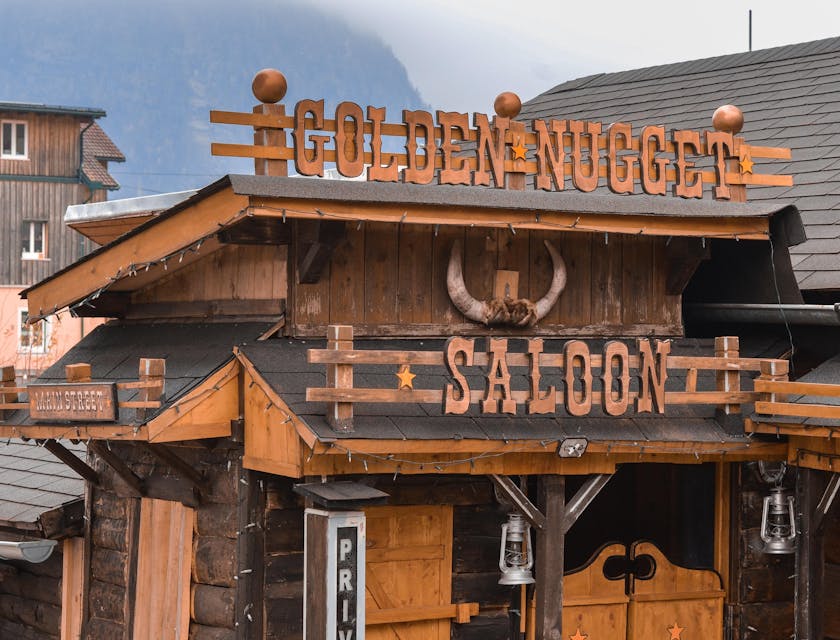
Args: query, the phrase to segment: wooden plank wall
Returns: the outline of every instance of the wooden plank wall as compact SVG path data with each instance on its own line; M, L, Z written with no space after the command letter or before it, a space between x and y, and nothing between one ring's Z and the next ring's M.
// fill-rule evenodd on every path
M312 284L297 284L297 277L290 278L294 335L323 335L328 324L353 324L356 335L443 335L456 332L487 333L488 329L465 320L451 302L446 289L446 272L453 241L461 240L466 258L463 275L470 294L481 300L492 297L496 269L519 272L519 295L535 301L547 292L552 274L552 263L542 241L550 238L564 258L568 271L568 284L557 305L537 327L526 330L529 334L562 330L579 335L631 335L645 332L660 335L681 334L680 296L666 296L665 238L634 237L577 232L555 233L504 229L441 227L436 232L432 226L367 223L363 225L347 224L347 238L338 245L319 282ZM289 269L295 270L294 256Z
M732 546L732 566L730 572L731 584L729 594L734 619L732 640L790 640L794 631L794 604L795 570L794 555L770 555L762 552L763 543L760 538L760 527L764 496L769 495L769 486L760 480L753 463L734 464L733 477L734 486L732 527L734 538ZM784 482L791 487L795 473L789 471Z
M840 588L840 504L836 498L831 510L827 515L824 526L824 565L822 598L823 606L823 622L822 627L826 640L840 640Z
M286 247L271 245L227 245L158 281L153 285L137 292L132 297L133 304L222 300L248 300L267 299L278 300L286 297Z
M91 249L92 243L77 232L64 225L63 217L67 207L86 200L91 192L81 184L65 184L23 181L0 181L0 245L4 248L0 253L0 284L31 285L75 261ZM22 234L23 223L30 220L47 221L47 260L21 260Z
M28 160L6 159L0 160L0 174L51 176L75 177L79 166L80 152L80 120L76 117L65 115L52 115L25 113L3 112L0 120L25 121L28 125Z
M58 640L60 636L61 610L61 584L63 557L59 546L45 563L37 564L14 561L0 561L0 638L13 638L17 640ZM3 540L14 540L13 536L4 533Z

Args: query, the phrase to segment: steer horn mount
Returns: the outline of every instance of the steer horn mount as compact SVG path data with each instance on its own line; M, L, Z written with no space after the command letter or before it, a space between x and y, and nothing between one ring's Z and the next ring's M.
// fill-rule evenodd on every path
M567 279L566 265L562 257L556 249L548 240L544 241L553 263L553 275L551 284L547 293L535 303L525 298L516 299L496 297L486 301L480 301L471 296L464 283L462 268L461 243L456 240L452 248L447 273L447 289L452 302L468 319L490 326L501 325L519 327L530 327L542 319L556 303L565 287Z

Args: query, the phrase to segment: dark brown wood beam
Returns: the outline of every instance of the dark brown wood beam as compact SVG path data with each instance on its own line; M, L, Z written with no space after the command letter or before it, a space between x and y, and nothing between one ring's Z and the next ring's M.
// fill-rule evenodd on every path
M815 510L813 518L814 527L816 531L822 531L822 527L825 517L831 509L833 504L837 502L837 497L840 492L840 473L835 472L831 477L825 490Z
M673 237L668 242L666 249L667 277L666 282L666 292L670 295L677 295L681 294L702 261L711 259L710 243L698 238L682 237Z
M135 474L124 461L109 449L106 442L92 440L88 445L89 449L105 461L132 491L136 496L141 497L145 495L145 485L144 480Z
M224 244L273 245L289 245L291 238L291 229L292 221L284 222L279 219L249 216L240 222L220 231L217 236L219 241Z
M313 284L318 282L324 269L338 244L345 236L345 223L334 221L318 221L299 221L298 249L297 254L298 283Z
M543 529L546 522L546 517L528 498L525 494L514 482L509 476L490 474L490 478L499 494L520 512L531 525L536 529Z
M239 533L237 541L237 575L235 600L236 622L236 640L247 640L263 637L264 567L265 542L264 519L266 496L262 483L257 473L243 468L238 464L236 469L242 482L236 482L239 489L237 512L237 525Z
M126 312L130 305L130 294L125 292L104 292L94 299L90 299L81 305L72 309L73 315L77 317L103 317L120 318L124 317Z
M193 485L194 489L200 493L206 493L207 487L204 477L169 448L164 445L141 442L140 446L151 453L155 457L162 462L167 465Z
M564 542L563 523L565 516L565 477L558 475L545 475L539 477L539 505L546 518L545 528L537 533L536 552L536 637L545 640L561 640L564 557Z
M565 507L565 513L563 521L563 532L565 535L613 476L610 474L597 474L589 477L584 483Z
M42 442L45 449L51 453L85 480L95 485L99 485L99 477L95 470L89 466L72 452L55 440L50 439L44 441L39 441L39 445Z

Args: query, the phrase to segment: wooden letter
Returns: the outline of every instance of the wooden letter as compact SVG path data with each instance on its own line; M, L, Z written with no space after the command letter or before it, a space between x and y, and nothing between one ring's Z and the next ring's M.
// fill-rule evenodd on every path
M700 146L700 136L697 131L685 130L676 130L671 133L675 149L676 182L673 188L673 195L685 198L702 198L702 174L697 171L689 171L696 163L687 161L685 156L687 147L693 149L694 154L698 153ZM693 178L691 185L687 182Z
M469 125L468 117L466 113L436 111L436 116L441 129L441 138L440 147L442 154L442 169L440 173L440 184L455 184L470 185L470 169L465 158L452 157L461 151L461 145L454 144L453 140L466 140L468 136ZM453 138L453 134L456 129L460 131L460 137Z
M426 111L415 111L403 110L403 121L407 128L406 150L407 154L407 166L403 171L403 181L407 183L428 184L433 180L435 169L435 155L437 149L434 124L431 114ZM417 138L421 137L425 139L424 152L425 163L422 168L419 167L417 151L418 147ZM424 133L418 137L418 131L421 127Z
M624 343L617 341L610 341L606 343L604 352L601 378L602 382L602 406L605 413L614 416L621 415L626 412L629 401L629 384L630 380L629 353L628 347ZM618 377L613 375L613 365L617 365ZM614 380L619 382L618 390L613 389Z
M295 110L295 127L293 133L295 152L295 168L300 175L324 177L324 147L330 136L316 135L312 134L307 139L313 143L313 147L308 149L305 145L307 140L305 118L306 114L311 113L314 119L313 129L319 130L323 128L324 120L324 99L318 101L310 100L302 100L297 103Z
M458 337L452 337L447 340L445 350L445 362L447 369L455 384L447 384L445 388L443 413L448 414L463 414L469 409L470 401L470 390L466 377L458 370L457 355L462 352L464 356L463 366L473 366L474 340ZM460 398L456 396L455 385L457 385Z
M364 116L360 106L351 102L342 102L337 106L335 118L336 122L335 146L337 171L344 177L357 177L362 174L364 167ZM350 122L351 136L347 136L346 126L348 118Z
M599 180L599 173L600 151L598 137L601 133L601 123L570 120L568 124L571 134L572 178L575 188L585 192L591 192L597 188ZM583 164L583 135L589 135L589 170L588 175L584 175Z
M640 168L642 190L649 195L666 195L666 166L670 160L663 158L657 158L654 153L665 149L665 134L664 127L658 126L648 126L643 128L640 137Z
M543 338L528 339L528 351L530 362L529 376L530 388L530 397L527 403L527 414L537 414L554 413L556 410L556 388L551 385L548 389L545 396L542 396L539 388L541 376L539 364L539 357L543 350Z
M640 379L639 394L637 400L637 412L652 412L654 400L657 413L665 413L665 383L667 379L667 356L670 352L670 341L656 341L656 355L653 354L650 339L637 339L640 358L639 375Z
M382 166L382 124L385 120L386 116L386 109L367 106L367 119L372 123L371 146L371 165L367 171L367 180L374 181L396 182L398 179L398 164L392 154L385 154L390 161L388 165Z
M551 120L551 130L549 131L544 120L537 119L532 122L532 127L537 136L536 154L537 170L535 177L535 185L537 189L551 190L553 184L555 190L560 191L564 189L565 172L565 152L563 135L567 129L567 120Z
M728 200L731 196L731 192L729 187L726 182L726 159L733 155L734 142L732 134L728 132L716 131L715 132L705 131L706 154L715 156L715 163L716 185L713 190L713 195L715 199L721 199Z
M616 194L634 193L634 178L633 169L638 160L638 154L627 154L619 157L618 152L629 148L632 140L632 134L631 125L624 123L613 123L607 130L607 168L608 188ZM623 179L619 176L618 166L623 166L626 175ZM622 146L619 150L619 137L622 141Z
M516 402L511 398L510 373L506 363L507 345L507 339L501 339L489 338L489 352L491 357L487 372L485 393L481 403L482 413L495 413L499 411L510 414L516 414ZM497 386L501 386L501 398L495 398L495 390Z
M565 383L566 387L565 398L565 406L568 413L574 416L585 416L591 411L592 401L592 376L590 358L590 352L587 344L580 340L573 340L566 343L564 348L565 370ZM582 370L579 378L581 385L580 393L576 392L575 385L576 378L575 371L575 366L578 361Z
M477 157L477 168L473 175L473 185L489 185L490 173L487 169L487 160L489 159L495 187L500 188L505 188L505 170L504 166L505 154L505 136L510 124L510 119L501 117L494 117L492 129L486 114L474 113L474 126L478 131L478 142L476 151Z

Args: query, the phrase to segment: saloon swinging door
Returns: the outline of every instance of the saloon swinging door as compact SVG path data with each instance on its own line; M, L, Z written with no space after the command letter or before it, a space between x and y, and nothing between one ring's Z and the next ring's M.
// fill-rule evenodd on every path
M610 544L602 548L586 566L564 576L563 635L574 640L595 640L621 638L629 640L646 640L660 638L667 640L723 640L723 606L725 594L718 574L713 570L688 569L672 564L653 543L642 541L630 545Z

